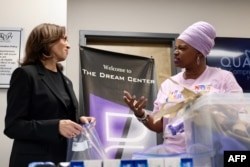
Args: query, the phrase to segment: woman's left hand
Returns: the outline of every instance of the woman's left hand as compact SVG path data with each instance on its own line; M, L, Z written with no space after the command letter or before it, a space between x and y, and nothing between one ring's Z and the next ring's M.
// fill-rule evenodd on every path
M84 124L93 123L95 126L96 124L96 118L94 117L81 116L80 118L80 122Z

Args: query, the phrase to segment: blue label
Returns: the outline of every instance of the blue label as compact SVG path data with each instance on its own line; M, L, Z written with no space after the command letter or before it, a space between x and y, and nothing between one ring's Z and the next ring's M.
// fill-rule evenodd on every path
M148 165L147 160L121 160L121 162L120 167L148 167Z
M70 163L70 167L84 167L84 162L82 161L71 161Z
M193 167L193 159L191 158L183 158L181 159L181 163L180 167Z

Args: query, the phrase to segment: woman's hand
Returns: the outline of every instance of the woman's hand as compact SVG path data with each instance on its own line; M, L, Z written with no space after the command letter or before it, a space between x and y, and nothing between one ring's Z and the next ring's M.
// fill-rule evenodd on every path
M128 91L124 91L124 95L123 98L125 102L130 108L134 113L136 117L142 117L144 116L144 112L146 112L142 109L145 108L147 103L147 99L143 96L142 96L138 99L136 101L136 96L134 95L132 96Z
M70 120L60 120L59 123L59 133L63 136L67 138L72 138L80 134L83 129L82 126Z
M93 123L93 125L96 125L96 118L94 117L81 116L80 118L80 122L84 124Z

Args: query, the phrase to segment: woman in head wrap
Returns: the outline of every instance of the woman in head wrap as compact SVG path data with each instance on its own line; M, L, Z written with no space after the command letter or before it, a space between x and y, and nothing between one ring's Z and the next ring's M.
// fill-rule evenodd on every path
M161 85L156 99L154 103L154 109L151 114L147 113L144 108L146 106L147 100L144 96L137 99L128 92L124 90L124 100L133 111L136 117L149 129L158 133L163 132L164 144L173 144L179 146L180 150L174 150L177 152L185 151L185 139L183 131L184 131L182 122L178 120L164 116L156 122L154 122L153 116L161 110L162 104L167 103L171 104L183 100L183 95L181 92L184 86L196 92L215 92L219 93L232 92L243 92L242 88L240 87L232 73L228 71L206 65L206 57L214 45L214 40L216 36L216 31L212 25L203 21L199 21L190 26L182 32L176 40L174 54L174 62L177 67L185 69L183 71L171 77L171 79L182 85L174 84L170 79L166 79ZM175 127L174 131L170 128L173 122L175 123Z

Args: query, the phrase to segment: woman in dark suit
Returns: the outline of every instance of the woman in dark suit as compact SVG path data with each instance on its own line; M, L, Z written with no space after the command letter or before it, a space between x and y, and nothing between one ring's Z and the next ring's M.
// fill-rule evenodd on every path
M84 123L95 122L95 117L80 116L78 109L78 103L73 88L72 83L62 72L62 67L58 62L64 61L67 57L70 47L67 39L65 27L52 24L43 23L33 29L28 38L25 49L25 56L19 67L13 72L10 82L10 86L7 93L7 110L5 120L5 127L4 132L9 138L14 139L9 165L11 167L27 167L30 162L39 161L49 161L57 163L66 161L67 145L67 138L71 138L78 134L83 130L80 124Z

